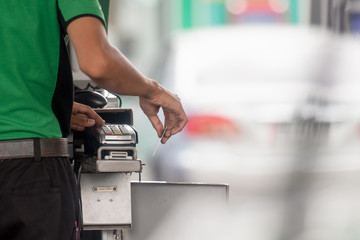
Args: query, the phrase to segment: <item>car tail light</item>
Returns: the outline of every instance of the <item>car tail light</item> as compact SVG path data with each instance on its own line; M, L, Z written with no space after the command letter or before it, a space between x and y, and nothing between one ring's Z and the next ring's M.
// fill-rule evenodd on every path
M239 129L231 120L224 117L213 115L193 115L188 117L189 120L185 130L186 133L191 136L220 136L218 137L227 136L233 136L238 135Z

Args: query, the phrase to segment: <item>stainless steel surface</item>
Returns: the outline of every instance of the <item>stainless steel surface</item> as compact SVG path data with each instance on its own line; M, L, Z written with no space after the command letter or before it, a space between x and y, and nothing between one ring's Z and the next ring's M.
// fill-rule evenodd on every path
M218 213L226 213L228 205L228 196L229 186L225 184L185 183L153 182L132 182L131 187L132 191L131 195L133 218L133 223L131 229L126 230L126 240L156 239L159 235L163 235L157 240L173 239L176 235L176 231L191 232L202 224L194 224L189 227L189 222L194 223L198 223L210 221L215 224L219 224L221 220ZM173 228L178 229L172 233L169 233Z
M99 172L115 172L122 173L141 172L142 170L142 165L141 161L137 160L97 160L96 163L96 171Z
M112 230L127 227L131 227L132 218L131 215L131 193L130 185L131 175L124 173L83 173L81 179L81 188L82 206L84 230ZM104 191L96 191L93 189L105 189ZM112 191L107 191L106 189L116 189Z

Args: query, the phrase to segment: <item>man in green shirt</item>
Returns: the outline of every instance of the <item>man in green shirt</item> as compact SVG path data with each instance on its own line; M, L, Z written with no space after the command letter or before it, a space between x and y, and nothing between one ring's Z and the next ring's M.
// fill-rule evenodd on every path
M0 102L0 239L75 239L76 199L74 188L74 177L67 156L67 145L64 137L69 131L71 114L87 114L89 118L95 118L97 122L102 122L88 110L76 105L73 110L71 73L63 39L64 34L68 34L77 54L80 69L86 74L99 86L117 94L139 96L140 105L160 137L164 127L158 116L159 108L163 109L167 130L161 141L165 143L171 136L182 130L188 121L178 97L165 89L155 81L143 75L115 48L107 41L103 14L97 0L50 0L46 1L30 0L0 1L0 34L1 38L0 51Z

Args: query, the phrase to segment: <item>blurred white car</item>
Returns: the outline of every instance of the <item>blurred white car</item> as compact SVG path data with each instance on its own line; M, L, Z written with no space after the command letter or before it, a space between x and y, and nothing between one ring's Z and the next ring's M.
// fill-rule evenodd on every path
M267 176L290 171L292 164L292 158L297 150L294 119L299 118L303 128L311 118L325 130L327 150L356 146L359 135L358 128L360 95L359 88L360 69L355 64L359 50L356 42L349 40L338 40L328 33L306 27L281 25L245 25L195 30L182 33L175 37L163 81L164 85L178 94L189 116L189 123L181 134L174 137L160 150L156 162L157 180L176 181L219 182L229 183L232 188L249 184L241 181L243 176L254 176L252 184L256 184L259 176ZM264 185L264 178L260 178L260 185ZM309 131L317 131L314 127Z
M249 25L191 31L180 34L174 40L163 83L179 95L189 117L189 123L182 133L171 138L159 151L155 163L157 180L195 182L228 183L230 187L230 201L233 215L229 224L229 230L222 232L224 239L255 239L259 240L280 239L310 240L315 239L358 239L359 234L358 227L360 212L358 205L360 194L357 190L360 173L359 115L360 105L360 68L358 63L360 58L360 40L346 37L341 38L319 30L296 26L268 25Z

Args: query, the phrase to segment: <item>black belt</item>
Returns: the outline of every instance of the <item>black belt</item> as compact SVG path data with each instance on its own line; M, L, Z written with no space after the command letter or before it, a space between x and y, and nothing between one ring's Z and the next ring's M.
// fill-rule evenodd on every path
M61 138L59 139L30 139L10 140L0 141L0 159L30 158L36 157L36 155L40 155L40 157L69 157L67 139L65 138Z

